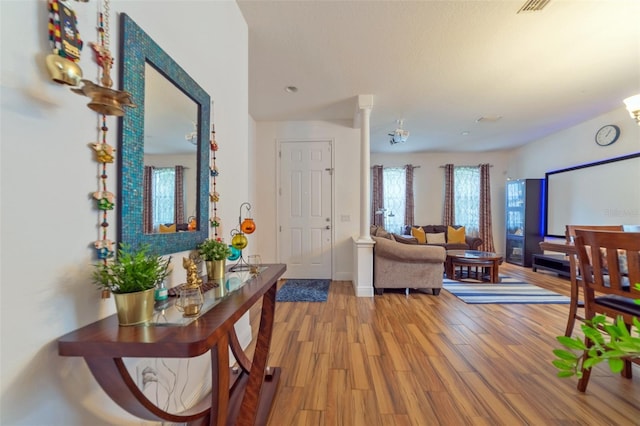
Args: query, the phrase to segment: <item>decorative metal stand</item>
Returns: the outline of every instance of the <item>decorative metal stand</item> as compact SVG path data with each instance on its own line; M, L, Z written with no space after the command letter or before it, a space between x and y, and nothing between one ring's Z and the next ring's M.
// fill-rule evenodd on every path
M245 234L250 234L254 232L256 228L255 223L251 217L245 217L244 221L242 218L242 209L245 207L247 215L251 209L251 203L245 202L240 205L239 213L238 228L232 230L231 233L232 238L231 245L235 248L240 251L240 257L236 264L232 266L229 270L233 272L251 269L251 265L245 261L242 251L247 246L248 242Z

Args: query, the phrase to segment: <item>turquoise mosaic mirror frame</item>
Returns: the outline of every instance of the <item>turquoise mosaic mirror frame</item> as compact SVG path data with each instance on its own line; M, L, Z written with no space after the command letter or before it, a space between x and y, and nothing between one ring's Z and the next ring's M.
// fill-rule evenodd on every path
M210 96L157 44L127 15L123 13L120 16L120 81L121 89L129 92L138 108L128 108L121 120L118 156L119 205L118 230L118 241L136 247L148 243L155 254L166 254L195 249L197 245L208 237L209 216L208 201L209 158ZM167 233L145 234L143 230L143 182L144 168L145 66L147 62L196 103L198 107L197 194L197 227L195 231Z

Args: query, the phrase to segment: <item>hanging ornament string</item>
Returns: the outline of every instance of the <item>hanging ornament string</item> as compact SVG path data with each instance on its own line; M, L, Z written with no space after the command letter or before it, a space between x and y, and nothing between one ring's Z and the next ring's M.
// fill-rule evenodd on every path
M218 175L218 170L216 164L216 154L218 150L218 145L215 138L215 125L212 124L210 147L212 154L211 161L212 159L210 170L211 178L210 206L211 206L210 217L211 226L214 230L214 237L217 241L219 238L219 229L221 225L217 212L217 204L219 201L220 196L217 190L216 183L216 179Z
M95 247L97 251L97 256L102 262L106 264L108 259L112 258L115 253L113 246L113 242L108 238L108 229L109 225L108 216L108 211L114 209L115 195L108 190L108 184L107 163L114 163L114 148L107 143L109 129L107 125L107 115L99 114L99 128L100 140L92 146L96 154L96 159L100 164L101 168L100 173L100 190L94 193L94 197L97 202L97 207L102 213L99 225L101 229L101 234L100 239L95 242ZM103 85L108 78L110 80L109 73L112 63L108 49L109 43L109 0L104 0L104 11L100 10L98 18L98 35L100 42L99 47L93 46L96 53L96 59L102 70L102 79ZM102 297L109 297L108 291L103 291ZM104 52L107 52L108 59L106 62Z
M104 0L103 5L104 11L100 11L99 16L99 28L100 42L102 47L107 50L110 50L110 0Z

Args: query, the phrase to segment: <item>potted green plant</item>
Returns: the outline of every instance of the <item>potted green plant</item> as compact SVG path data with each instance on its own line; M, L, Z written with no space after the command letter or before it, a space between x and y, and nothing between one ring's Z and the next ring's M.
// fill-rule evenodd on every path
M120 244L115 259L104 263L96 264L93 276L94 283L103 290L108 290L114 294L118 318L121 325L133 325L142 323L150 320L153 314L154 300L154 288L168 276L171 258L165 258L161 256L152 254L148 244L140 245L138 249L133 249L130 244Z
M605 315L597 315L591 320L586 320L581 326L584 335L592 343L589 348L580 337L559 336L555 338L563 345L564 349L554 349L553 352L556 357L553 361L553 365L558 369L558 377L570 377L575 376L580 379L582 375L582 368L589 369L606 360L611 371L615 373L621 372L624 366L622 358L640 359L640 319L633 317L633 324L630 328L620 317L609 323ZM640 291L640 282L634 285ZM635 299L635 303L640 305L640 299Z
M220 239L207 239L198 246L199 254L205 262L207 270L207 275L210 280L223 279L226 266L226 260L231 254L231 249L225 242Z

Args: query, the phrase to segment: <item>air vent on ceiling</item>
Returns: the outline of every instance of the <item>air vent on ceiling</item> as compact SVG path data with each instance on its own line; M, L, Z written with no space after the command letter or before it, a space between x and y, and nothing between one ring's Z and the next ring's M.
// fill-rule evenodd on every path
M498 115L489 115L485 116L482 116L477 119L476 120L477 123L489 122L494 123L492 122L496 122L502 118L502 116Z
M548 4L550 0L527 0L517 13L526 12L531 12L540 11Z

